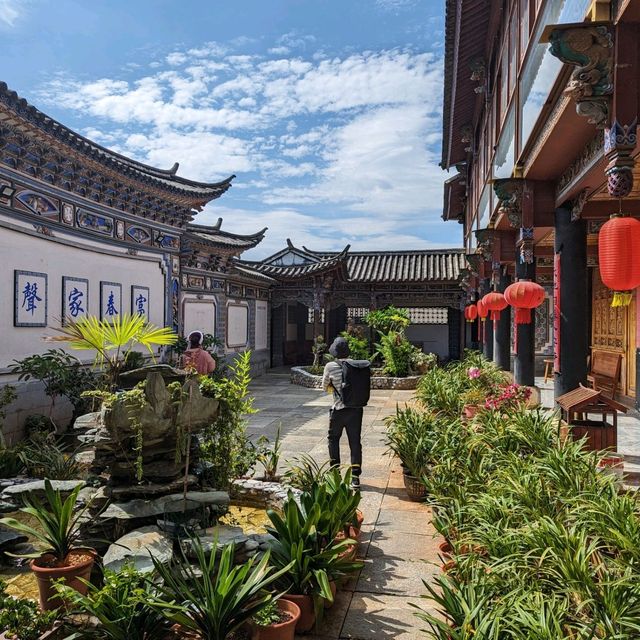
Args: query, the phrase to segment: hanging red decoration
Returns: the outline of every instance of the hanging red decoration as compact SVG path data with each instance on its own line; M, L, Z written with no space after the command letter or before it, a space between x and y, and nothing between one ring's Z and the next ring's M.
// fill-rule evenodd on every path
M516 324L531 324L531 310L541 305L545 297L545 291L539 284L526 280L521 280L508 286L504 293L505 299L509 305L516 309L515 318Z
M501 311L505 309L508 305L502 293L496 292L495 291L487 294L482 299L485 306L490 312L491 319L495 321L499 320Z
M481 322L485 322L489 312L484 302L484 298L481 298L476 304L478 317L480 318Z
M475 321L478 315L478 311L475 303L470 305L466 306L464 311L464 315L468 323L470 323Z
M632 290L640 286L640 220L628 216L614 215L600 229L598 241L599 247L599 266L601 278L604 285L613 290L614 294L611 307L627 306L632 300Z

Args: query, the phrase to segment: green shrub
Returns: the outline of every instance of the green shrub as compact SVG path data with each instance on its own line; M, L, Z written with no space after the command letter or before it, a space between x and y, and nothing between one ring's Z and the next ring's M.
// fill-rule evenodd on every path
M222 378L201 377L200 382L200 390L205 397L215 398L220 402L219 414L214 423L205 428L200 436L200 458L207 463L204 480L212 486L222 490L226 489L232 479L245 475L256 464L258 452L246 435L246 416L256 412L253 408L253 398L249 395L251 351L246 351L238 356L237 360L229 367L230 377Z
M390 333L380 335L380 342L376 344L377 352L382 358L384 374L394 377L405 377L410 373L412 356L414 348L406 338L403 333L391 331Z
M364 337L345 331L339 335L346 340L349 346L349 357L356 360L369 360L371 356L369 348L369 341Z
M0 579L0 630L10 637L14 637L20 640L38 640L44 632L48 630L56 619L58 611L41 612L37 604L30 600L10 596L6 591L6 583Z
M397 308L392 305L382 309L371 311L365 315L364 322L373 329L381 333L386 334L390 332L402 332L410 323L410 319L408 310L403 308Z

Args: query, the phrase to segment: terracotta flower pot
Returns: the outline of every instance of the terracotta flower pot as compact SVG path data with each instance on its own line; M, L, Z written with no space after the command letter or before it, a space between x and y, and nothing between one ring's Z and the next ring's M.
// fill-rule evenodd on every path
M290 618L286 621L281 623L266 626L254 625L252 640L294 640L296 630L296 626L301 615L300 607L294 601L283 599L279 599L277 604L280 611L290 614Z
M295 603L298 607L300 611L300 616L296 623L295 629L296 633L305 633L311 630L315 623L315 615L313 599L311 595L287 594L280 599L285 600Z
M332 607L335 601L335 597L337 592L337 586L335 581L331 580L329 583L331 592L334 599L334 600L330 601L326 599L324 601L324 609L328 609Z
M439 549L444 558L445 557L450 558L453 550L451 544L447 541L445 540L439 544Z
M87 585L82 580L89 581L96 555L95 549L73 549L66 558L67 565L58 567L54 566L40 566L51 562L53 556L46 554L31 561L30 566L35 575L39 590L39 600L41 609L45 611L61 607L65 604L58 595L53 585L53 581L63 577L66 585L74 589L84 596L87 592Z
M422 502L427 496L427 492L426 488L418 478L410 475L404 475L404 482L407 493L410 500L418 502Z
M445 573L449 572L455 568L457 563L453 560L450 560L446 562L441 566L441 570Z

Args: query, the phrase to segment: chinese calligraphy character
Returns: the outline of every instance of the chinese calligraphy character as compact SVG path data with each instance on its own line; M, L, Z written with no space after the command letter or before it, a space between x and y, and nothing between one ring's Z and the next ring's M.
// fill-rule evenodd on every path
M23 299L22 308L25 308L26 304L26 312L31 312L33 317L35 310L37 310L37 302L43 301L39 296L38 298L37 292L38 286L36 282L32 283L26 282L25 288L23 290Z
M114 295L113 291L111 291L108 296L107 305L105 312L106 315L111 316L117 315L118 311L115 306Z
M68 297L68 307L70 315L75 318L81 313L84 313L85 311L82 305L83 303L84 292L80 291L75 286L70 293Z
M145 298L142 294L139 294L135 301L136 305L137 313L140 315L146 315L145 307L145 303L147 302L146 296Z

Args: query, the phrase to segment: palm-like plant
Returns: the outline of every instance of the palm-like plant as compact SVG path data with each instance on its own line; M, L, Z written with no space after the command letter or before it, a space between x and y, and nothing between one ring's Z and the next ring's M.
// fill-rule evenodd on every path
M290 564L281 565L276 571L270 566L270 553L266 552L257 563L254 557L241 565L234 566L234 544L225 545L219 557L214 547L211 553L207 555L198 539L193 539L192 544L196 559L195 567L184 558L175 566L169 566L153 559L156 571L162 581L158 594L151 602L152 606L160 611L170 621L179 625L186 630L196 632L209 640L225 640L229 634L247 622L274 597L266 588L281 577L290 569Z
M46 340L58 342L67 342L72 349L81 350L92 350L96 351L95 366L106 367L109 385L111 389L115 388L119 374L124 366L128 354L138 345L145 347L153 357L153 346L170 346L177 342L179 336L169 327L158 327L148 322L144 316L124 314L110 318L100 319L94 316L86 316L77 320L69 320L66 325L58 329L61 335L50 337Z
M303 491L309 491L315 482L323 482L330 469L330 461L320 463L311 455L305 453L295 457L291 461L287 463L287 467L283 475L283 481L287 484Z
M308 595L313 598L316 618L320 619L322 613L324 599L332 603L333 599L330 582L362 567L362 563L351 561L345 556L355 542L350 539L338 540L328 537L321 530L325 521L333 519L332 515L324 513L320 503L303 506L299 505L290 491L282 515L272 510L266 511L272 524L266 529L274 538L272 545L272 561L275 567L287 570L278 580L278 585L296 595Z
M29 536L39 541L44 547L42 551L23 556L35 558L39 557L43 554L53 554L58 561L62 563L72 549L76 548L80 537L80 530L79 525L87 507L74 511L77 498L82 487L80 485L73 490L67 498L63 501L61 491L53 489L51 481L45 478L45 502L35 497L25 499L26 505L20 511L32 517L40 524L40 530L10 517L0 519L0 523Z

